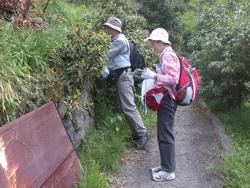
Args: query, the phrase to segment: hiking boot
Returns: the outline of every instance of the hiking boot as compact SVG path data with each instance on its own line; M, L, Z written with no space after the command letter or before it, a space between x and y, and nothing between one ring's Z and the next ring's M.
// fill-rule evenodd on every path
M153 174L158 172L162 170L162 168L160 164L159 166L153 167L150 169L150 172Z
M169 173L165 171L161 170L162 171L159 171L155 173L152 174L152 180L159 182L163 181L167 181L175 179L175 173Z
M149 137L148 133L143 134L145 135L139 137L137 141L137 149L141 150L145 149L146 144Z

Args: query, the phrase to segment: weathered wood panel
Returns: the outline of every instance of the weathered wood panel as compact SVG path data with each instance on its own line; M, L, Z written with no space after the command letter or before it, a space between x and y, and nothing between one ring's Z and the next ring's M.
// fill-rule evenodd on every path
M10 188L14 187L21 188L56 187L60 186L62 188L71 188L73 184L73 181L79 179L81 172L81 168L79 160L72 145L55 106L53 102L49 102L41 107L0 128L0 188ZM55 182L62 182L59 184Z

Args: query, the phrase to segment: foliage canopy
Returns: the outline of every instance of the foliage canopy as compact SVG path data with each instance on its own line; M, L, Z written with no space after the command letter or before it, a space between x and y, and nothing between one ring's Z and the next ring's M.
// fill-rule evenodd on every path
M228 107L240 106L245 101L249 99L250 95L249 85L250 75L249 63L250 53L249 55L250 47L250 13L249 15L250 6L248 2L228 1L211 4L207 6L197 19L197 24L194 29L192 38L189 43L189 46L193 52L192 54L191 61L198 67L203 77L203 94L210 98L215 97L228 104Z

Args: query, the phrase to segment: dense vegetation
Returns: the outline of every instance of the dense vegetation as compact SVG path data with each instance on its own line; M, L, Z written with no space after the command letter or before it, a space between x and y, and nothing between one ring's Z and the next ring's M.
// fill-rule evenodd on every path
M191 51L192 51L191 60L199 69L203 77L203 85L202 89L205 96L209 98L216 98L227 104L227 108L239 107L250 98L250 65L249 61L250 41L250 5L249 1L225 1L219 0L215 2L207 5L196 20L192 37L189 41L188 45Z
M250 48L250 2L245 0L237 1L229 1L217 0L206 4L202 9L197 6L199 12L193 15L194 23L191 36L188 41L188 49L191 53L190 60L197 66L202 77L202 81L201 92L208 101L212 111L216 113L223 123L227 133L231 136L235 151L231 154L222 156L223 162L220 168L223 175L225 185L228 187L249 187L250 183L249 179L250 175L249 167L250 163L250 121L249 114L250 108L249 104L250 92L250 68L249 54Z
M142 45L143 39L147 37L147 23L143 17L135 15L136 8L126 1L122 1L119 3L110 0L110 4L105 4L92 1L79 5L69 4L64 1L55 1L51 2L43 18L49 25L48 29L42 30L31 27L21 27L15 23L2 22L1 29L2 48L0 66L2 66L0 72L2 76L0 82L3 87L0 87L1 93L1 106L0 110L1 116L1 125L18 117L27 112L31 111L49 100L52 100L57 103L63 101L67 106L69 116L76 106L79 98L83 83L87 81L94 85L95 91L95 126L91 128L82 145L79 149L80 156L86 173L80 186L85 187L98 186L102 187L107 186L107 178L101 171L117 169L119 162L118 155L124 148L127 143L126 122L123 116L118 113L114 98L115 98L113 88L107 88L102 81L98 79L100 75L100 71L106 61L105 53L111 40L102 32L103 24L110 15L114 14L121 13L121 5L125 10L122 15L125 19L123 21L123 29L131 41L134 40L145 49L145 53L149 52L146 46ZM152 55L148 54L147 59L150 59ZM97 155L93 155L97 151L101 152ZM101 10L97 15L97 10Z
M83 17L79 16L85 10L84 6L70 5L62 1L55 0L49 7L45 15L45 17L50 27L46 30L39 30L30 28L20 27L14 24L6 22L1 23L0 31L1 45L0 60L0 72L1 76L0 81L0 97L1 105L0 109L1 117L1 125L6 122L14 119L25 113L34 109L48 100L53 100L57 103L63 95L67 98L65 102L69 105L73 103L72 99L76 98L81 88L81 83L88 78L88 80L94 80L99 74L105 59L105 50L108 45L108 40L106 35L102 32L96 33L91 26L91 22L83 21Z
M184 12L186 3L182 0L174 0L176 1L168 0L153 0L149 1L145 0L140 0L140 6L139 13L143 15L147 20L149 23L149 30L151 31L156 28L158 27L162 27L166 29L169 33L170 35L170 40L173 44L174 48L179 50L183 47L184 43L183 39L184 29L182 18L181 19L183 11Z
M108 48L109 40L107 36L102 32L102 25L110 15L119 13L124 18L123 30L128 36L130 40L140 41L139 45L141 45L143 40L147 35L147 25L145 19L139 16L135 16L135 12L136 8L126 1L120 1L119 3L112 1L106 4L96 1L86 2L86 6L70 5L62 1L55 0L49 6L43 18L49 25L49 29L40 31L36 29L20 27L15 24L7 22L2 22L0 29L1 46L0 59L0 72L1 76L0 81L0 109L1 117L0 121L1 125L8 121L12 120L27 112L31 111L45 102L52 99L57 103L62 95L66 95L66 102L69 108L73 109L75 105L75 101L79 95L82 84L86 78L93 81L98 78L103 65L106 61L105 52ZM144 45L145 53L150 54L151 51ZM123 6L124 12L120 11ZM148 59L153 56L149 54ZM101 10L97 13L96 9Z

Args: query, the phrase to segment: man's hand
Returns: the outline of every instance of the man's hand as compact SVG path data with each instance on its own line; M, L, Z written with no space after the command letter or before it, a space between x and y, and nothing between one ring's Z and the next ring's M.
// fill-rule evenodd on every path
M102 71L102 76L103 78L107 78L108 77L110 73L108 68L109 67L105 66Z
M145 69L144 71L143 69L143 72L141 76L142 79L154 79L156 75L157 74L149 69Z

